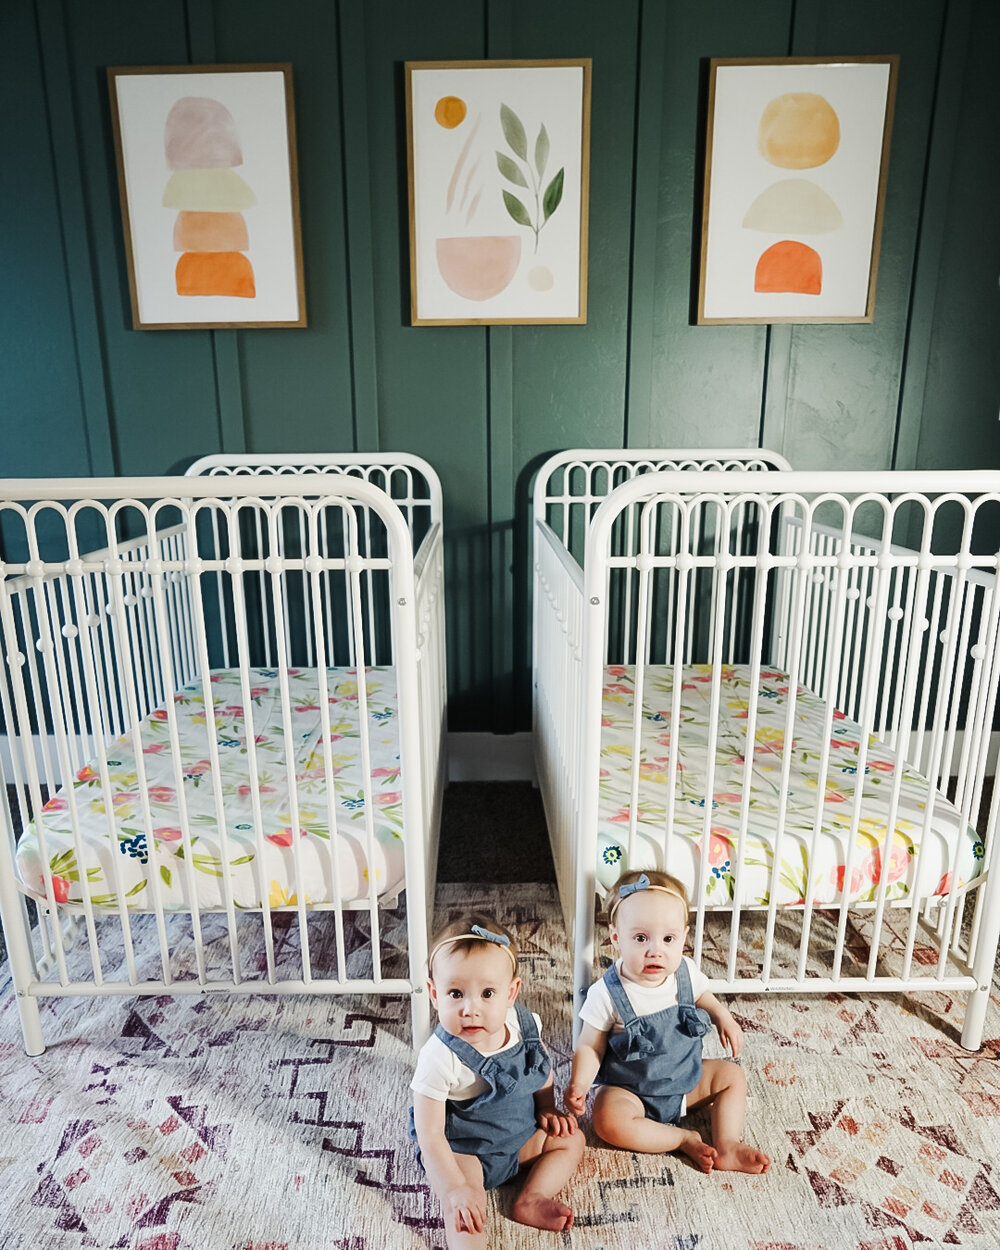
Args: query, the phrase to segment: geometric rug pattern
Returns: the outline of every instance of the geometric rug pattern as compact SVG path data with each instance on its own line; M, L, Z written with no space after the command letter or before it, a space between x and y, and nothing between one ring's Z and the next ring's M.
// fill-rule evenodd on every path
M226 996L42 1000L47 1052L36 1059L24 1056L9 974L0 964L0 1247L4 1250L405 1250L444 1246L441 1221L405 1133L412 1064L406 999ZM960 1049L961 1003L945 993L928 993L916 999L894 995L732 996L726 1000L747 1035L741 1060L748 1077L747 1137L772 1156L766 1175L702 1174L681 1157L638 1155L601 1146L586 1127L591 1146L564 1196L576 1212L573 1230L558 1235L527 1229L511 1221L512 1185L490 1196L491 1245L520 1250L554 1247L588 1250L901 1250L956 1246L995 1250L1000 1243L1000 1000L995 992L987 1018L988 1041L977 1055ZM460 906L480 905L514 928L522 950L523 1001L541 1015L560 1091L568 1076L570 1052L570 960L553 885L440 886L438 921ZM406 939L403 907L383 919L386 950Z

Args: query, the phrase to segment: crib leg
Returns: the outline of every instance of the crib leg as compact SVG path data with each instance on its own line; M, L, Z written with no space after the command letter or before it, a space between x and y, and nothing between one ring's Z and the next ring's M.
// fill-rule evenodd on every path
M38 1000L25 994L18 996L18 1006L25 1050L27 1056L38 1056L45 1052L45 1045L43 1040Z
M990 1000L990 990L988 985L970 993L967 1001L964 1025L961 1038L961 1046L970 1051L977 1051L982 1046L986 1013Z
M414 1051L418 1051L428 1039L431 1033L430 1022L430 1002L429 995L424 987L419 987L411 996L411 1018L412 1040Z

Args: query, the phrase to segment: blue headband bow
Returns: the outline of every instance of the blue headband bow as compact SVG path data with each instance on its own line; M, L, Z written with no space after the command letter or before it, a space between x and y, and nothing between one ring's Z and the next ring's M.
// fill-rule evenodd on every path
M494 943L502 947L510 947L510 940L506 935L498 934L478 925L472 925L470 930L472 934L486 941Z
M622 900L636 892L646 890L650 888L650 881L644 872L634 883L630 883L624 884L619 887L619 898Z

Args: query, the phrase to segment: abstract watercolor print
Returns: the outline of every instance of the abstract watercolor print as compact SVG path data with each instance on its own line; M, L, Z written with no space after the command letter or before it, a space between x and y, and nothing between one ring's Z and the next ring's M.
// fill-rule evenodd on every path
M217 66L194 70L189 67L109 70L134 326L144 328L305 325L290 70L288 66Z
M586 166L586 135L589 63L408 63L407 67L410 150L411 269L414 324L582 321L585 317L584 275Z
M895 57L832 62L798 59L765 62L713 61L711 115L706 180L699 321L858 321L871 320L895 67Z
M164 207L178 210L173 230L173 249L181 254L174 274L178 296L232 296L251 299L256 295L253 267L247 255L249 239L244 210L256 204L256 195L235 169L244 162L236 121L225 105L211 98L183 97L172 106L166 120L164 137L166 164L171 173L162 200Z

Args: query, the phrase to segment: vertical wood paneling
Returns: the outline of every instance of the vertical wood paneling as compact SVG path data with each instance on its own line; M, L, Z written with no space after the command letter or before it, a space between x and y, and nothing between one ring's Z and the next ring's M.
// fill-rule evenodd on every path
M998 290L1000 243L997 238L1000 197L1000 163L996 158L996 137L1000 132L1000 95L995 68L996 51L1000 44L1000 5L979 0L973 5L959 112L953 128L955 154L944 188L936 181L945 175L941 166L933 171L935 193L946 190L948 202L939 260L933 324L923 385L906 394L906 414L912 421L919 402L919 436L914 463L917 468L997 467L1000 463L1000 297ZM926 302L915 304L915 325L931 314ZM1000 549L1000 535L993 534L990 550ZM917 284L923 276L922 258Z
M240 369L239 330L212 330L207 332L212 345L218 416L219 451L237 454L246 452L246 432ZM214 64L218 61L214 22L214 12L210 6L191 0L186 0L186 15L189 44L189 59L192 64Z
M106 385L104 351L97 314L98 298L92 266L86 210L80 176L80 149L72 90L73 76L62 17L62 6L55 0L39 0L37 14L53 163L57 174L57 200L73 323L82 412L87 438L89 472L96 475L114 473L116 466L108 422L109 398Z
M929 137L933 118L934 88L938 70L938 46L945 0L887 0L876 7L863 0L842 0L837 4L822 3L820 22L810 26L810 52L850 55L896 51L901 59L892 138L874 320L871 324L792 326L791 330L783 451L793 464L819 468L890 467L896 434L896 415L902 376Z
M4 161L17 172L25 206L8 196L0 208L5 239L0 423L8 472L161 472L207 450L385 449L416 450L438 467L446 499L450 728L505 731L529 725L527 491L533 469L546 452L569 445L772 445L802 468L889 466L967 466L1000 463L996 424L1000 319L996 287L998 168L988 159L1000 120L992 63L1000 20L994 0L717 0L699 7L646 0L475 0L297 0L171 0L139 7L129 0L12 0L0 10L0 33L8 50ZM874 325L696 327L691 314L697 281L707 63L710 57L889 52L902 54ZM581 327L410 327L403 68L407 59L593 57L588 324ZM292 62L296 105L308 328L303 330L139 332L131 326L105 79L106 66L203 62Z
M27 476L48 472L90 472L90 460L74 331L74 319L59 208L36 12L32 4L0 5L0 46L17 50L18 76L8 73L0 77L0 115L2 123L5 192L0 199L0 463L4 476Z
M973 10L972 0L951 0L945 9L931 131L927 152L918 239L916 250L910 312L901 381L895 453L892 468L916 469L938 286L945 247L948 208L955 184L953 173L956 157L964 137L960 130L961 101Z
M278 446L292 451L348 450L377 437L377 409L372 394L371 328L364 318L363 283L370 280L370 243L363 230L368 215L364 164L345 179L348 145L357 145L367 134L364 109L365 63L363 48L341 49L338 3L247 3L243 0L213 0L218 60L233 63L292 63L308 328L240 330L239 346L248 449L267 452ZM358 18L357 38L364 31L359 17L368 7L354 4L345 11ZM349 82L341 78L341 63L359 61ZM358 298L356 328L352 324L352 297ZM345 96L351 108L349 133L345 116ZM365 160L363 145L355 154L359 163Z
M513 601L513 542L515 477L514 462L514 397L513 328L509 326L486 327L487 352L490 563L490 619L493 674L492 693L492 725L495 732L510 732L515 728L514 637L516 629ZM486 0L486 45L483 52L487 59L511 59L514 55L514 8L503 0Z
M663 65L668 10L665 5L645 3L641 9L639 26L630 275L628 356L625 443L633 447L655 446L652 400L655 310L657 280L656 257L659 194L663 145Z
M707 6L668 6L662 57L663 76L659 199L657 207L657 238L649 442L655 446L757 446L766 363L766 330L759 326L695 326L693 312L699 269L704 144L709 62L710 57L783 55L788 42L791 0L765 0L753 6L752 19L741 0L722 0Z
M339 48L338 69L340 73L346 234L346 263L348 276L352 398L356 450L380 450L378 370L375 335L375 293L373 283L373 225L370 178L359 173L371 169L367 119L368 93L367 59L357 53L366 46L362 7L343 0L339 3ZM357 171L354 177L346 171Z

